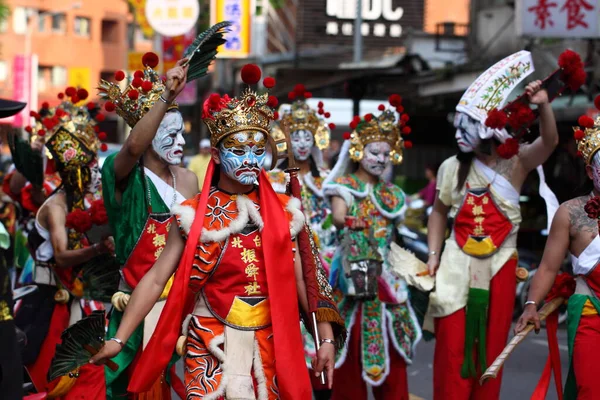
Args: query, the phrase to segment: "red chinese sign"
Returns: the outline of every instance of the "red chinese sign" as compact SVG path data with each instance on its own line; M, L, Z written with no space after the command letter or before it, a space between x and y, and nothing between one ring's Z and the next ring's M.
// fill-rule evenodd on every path
M522 0L518 5L518 16L520 20L520 27L523 35L531 36L550 37L600 37L600 31L599 26L600 0Z

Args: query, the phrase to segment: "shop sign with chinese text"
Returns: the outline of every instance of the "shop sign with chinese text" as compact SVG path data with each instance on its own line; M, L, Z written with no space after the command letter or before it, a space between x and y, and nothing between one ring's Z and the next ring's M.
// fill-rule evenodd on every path
M600 0L518 0L517 5L518 24L522 35L527 36L563 38L567 37L588 38L600 37Z
M251 10L252 0L211 0L211 25L221 21L231 21L230 31L225 36L227 41L219 50L219 58L245 58L249 56L251 52Z
M200 10L198 0L146 0L145 9L145 14L149 23L155 31L164 36L171 37L182 35L189 31L194 27L199 16Z

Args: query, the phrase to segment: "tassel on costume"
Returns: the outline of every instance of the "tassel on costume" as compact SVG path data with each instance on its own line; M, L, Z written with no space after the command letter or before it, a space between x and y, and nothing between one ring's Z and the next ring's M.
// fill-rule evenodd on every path
M489 302L489 290L474 288L470 288L466 310L466 325L465 340L464 359L461 372L461 376L466 379L471 377L476 378L477 374L473 351L475 347L475 343L477 340L477 355L480 365L481 371L487 370L486 343L487 314Z

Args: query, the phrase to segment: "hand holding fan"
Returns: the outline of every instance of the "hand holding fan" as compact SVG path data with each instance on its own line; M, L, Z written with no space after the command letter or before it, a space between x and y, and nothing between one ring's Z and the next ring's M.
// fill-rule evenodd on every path
M106 321L103 310L98 310L93 312L65 330L61 336L61 343L56 346L56 350L48 374L48 382L69 374L80 367L89 363L90 357L94 355L101 349L104 344L104 340ZM119 368L117 364L109 360L106 364L111 370L115 371Z
M215 58L218 51L218 47L225 43L224 34L229 31L228 27L231 26L231 22L226 21L215 24L207 30L199 34L191 45L184 51L184 57L188 60L182 64L182 68L189 65L187 76L187 83L204 76L208 73L208 68L210 64Z

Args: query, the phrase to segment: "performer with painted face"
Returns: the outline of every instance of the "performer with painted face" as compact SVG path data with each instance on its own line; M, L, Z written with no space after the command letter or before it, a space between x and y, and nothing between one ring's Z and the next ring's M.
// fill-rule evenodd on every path
M185 86L187 69L182 67L180 62L166 74L167 79L164 84L154 69L159 59L152 53L147 53L143 59L145 70L136 72L130 85L122 92L118 85L102 81L100 85L100 96L106 99L105 110L116 111L133 129L119 152L108 157L103 166L103 194L110 223L115 236L116 254L121 266L122 280L118 291L112 298L114 308L111 314L108 337L113 337L118 328L131 293L159 257L165 247L170 226L175 223L170 214L171 209L199 191L196 175L179 166L183 156L184 136L184 123L175 100ZM125 395L134 360L150 338L163 308L171 284L170 280L148 316L133 334L115 361L120 366L117 371L106 370L107 378L107 393L109 398L117 398ZM155 396L170 398L169 381L178 381L173 371L157 380L151 392ZM115 75L117 80L124 80L124 73L120 71ZM140 84L135 79L143 80L139 91ZM181 387L175 386L181 393Z
M330 134L330 127L320 115L329 118L329 113L324 111L323 103L319 103L318 111L311 109L304 98L306 91L304 85L298 84L289 95L290 100L296 100L282 114L281 119L273 126L273 133L275 140L281 140L286 134L290 136L291 142L291 149L299 172L298 176L302 189L302 207L307 219L310 224L316 240L319 245L321 255L328 265L335 250L335 227L331 220L331 211L322 191L323 182L329 172L323 161L322 151L329 146ZM276 193L286 193L289 177L286 171L288 165L287 158L268 174Z
M542 260L535 275L532 280L525 309L515 329L515 334L521 331L530 323L535 324L535 330L540 330L540 319L537 310L547 296L552 296L556 288L552 286L561 268L565 254L570 253L576 284L574 294L568 298L568 318L567 322L570 368L565 389L564 398L568 400L588 400L600 398L600 387L593 367L598 361L598 340L600 340L600 271L597 267L600 248L600 239L598 232L600 213L600 137L600 119L583 116L579 118L580 127L575 128L575 137L579 151L585 162L587 175L593 182L593 190L589 195L578 197L561 204L554 218ZM550 347L550 325L547 323ZM569 297L563 290L560 297ZM600 98L596 98L596 105L600 105ZM556 344L556 355L559 350Z
M209 129L213 156L201 194L185 202L174 210L179 228L173 227L162 256L139 284L134 292L116 337L125 343L159 296L165 283L176 269L175 280L157 328L136 369L130 389L135 392L147 389L169 360L171 350L177 345L178 351L185 355L185 379L188 398L215 399L311 399L311 388L304 362L298 315L307 313L308 295L299 257L294 258L292 238L305 227L299 201L274 192L263 169L268 145L273 153L276 149L269 132L274 115L267 96L247 89L240 97L231 99L214 94L204 103L203 119ZM330 383L332 379L335 346L342 341L343 324L331 297L331 289L319 268L313 277L319 308L316 314L322 346L315 363L316 372L326 371ZM110 340L100 353L91 360L97 362L112 357L122 349L116 342ZM241 70L245 83L254 84L260 80L260 68L248 64Z
M323 186L325 194L330 197L334 223L340 231L341 241L332 263L330 281L339 294L338 306L349 330L349 340L336 363L336 380L333 390L333 399L367 399L367 385L372 386L376 399L408 399L406 364L411 363L415 347L421 337L421 331L409 301L406 282L392 275L387 259L396 226L400 223L405 207L405 195L398 186L382 181L382 174L390 164L400 164L403 158L403 149L411 147L411 142L403 140L401 133L411 133L407 125L408 115L403 113L400 95L391 95L390 104L397 110L380 105L381 115L368 114L363 118L356 116L350 125L354 132L347 135L338 161ZM396 112L402 116L398 122Z
M94 310L103 308L102 301L108 301L111 292L117 288L118 272L102 262L111 260L110 256L114 247L110 238L106 237L93 244L85 234L95 224L105 224L101 216L103 208L99 194L101 181L97 160L97 152L102 146L95 130L96 122L101 119L98 107L93 103L81 106L75 105L88 95L83 89L78 91L71 87L67 89L62 103L54 109L44 108L35 114L36 124L28 130L34 135L42 137L63 182L58 188L40 207L35 218L35 226L28 238L35 259L34 282L38 288L37 292L25 298L18 309L15 322L27 334L28 342L24 352L24 362L34 385L39 392L48 392L52 397L105 399L104 370L95 366L84 366L51 382L47 382L47 374L62 331ZM98 280L90 279L90 272L103 277L102 287L98 286ZM98 265L95 271L91 272L91 262Z
M446 160L440 168L437 181L437 197L428 223L429 267L430 276L435 276L435 289L430 296L428 315L435 319L434 327L426 324L425 329L435 330L436 342L434 365L434 399L499 399L501 377L482 386L478 382L479 376L504 348L511 324L515 296L517 260L516 239L521 219L519 204L519 192L528 173L544 162L554 150L559 141L553 113L546 90L541 88L541 81L531 82L525 89L526 96L500 110L509 94L526 76L534 71L530 52L522 51L501 60L478 78L465 93L457 106L455 124L459 154ZM516 131L526 130L535 119L535 114L526 103L536 104L540 120L540 137L530 144L519 148L518 140L510 136L505 128L507 122ZM440 257L446 233L448 216L454 219L452 232Z

